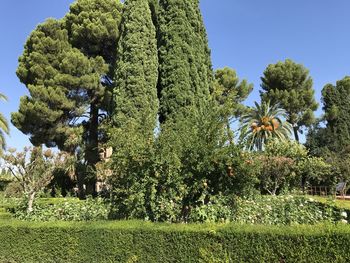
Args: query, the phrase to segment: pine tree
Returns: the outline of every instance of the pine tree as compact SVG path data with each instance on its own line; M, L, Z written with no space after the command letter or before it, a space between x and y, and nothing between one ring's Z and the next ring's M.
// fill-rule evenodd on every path
M50 19L36 28L32 33L26 43L23 54L20 58L17 74L21 82L25 84L29 91L29 95L21 98L19 111L12 114L12 123L25 134L30 135L31 142L35 145L45 144L49 147L57 146L61 149L74 152L77 146L70 143L73 141L81 141L83 126L85 131L85 159L87 164L93 167L99 161L99 153L97 147L98 134L95 128L98 121L98 110L105 93L105 88L99 80L109 70L102 57L89 58L69 43L67 31L61 21ZM94 177L92 177L92 182L86 184L91 188L90 193L93 193ZM91 146L95 147L92 151ZM76 136L80 138L71 138Z
M32 32L25 45L23 54L19 59L19 63L17 71L17 75L22 83L25 84L29 91L29 96L22 96L20 104L19 111L12 114L12 121L15 126L25 134L30 135L31 142L35 145L39 145L44 143L49 147L57 146L61 149L67 150L65 142L72 131L70 129L70 121L75 122L82 114L85 110L86 105L77 100L80 95L80 85L89 85L98 79L90 79L91 68L90 63L77 49L73 49L68 40L67 32L64 28L62 22L56 20L50 19L41 24ZM69 71L74 71L72 75Z
M78 0L70 6L70 11L65 17L66 27L69 33L70 42L71 42L73 46L81 50L86 56L91 57L102 56L108 65L113 65L116 58L116 48L119 36L119 28L121 17L122 4L116 0Z
M159 5L158 28L159 62L160 63L159 70L158 95L160 98L160 122L163 123L168 117L183 113L187 106L201 107L204 101L208 100L210 92L213 76L207 38L205 29L199 9L199 0L160 0Z
M299 142L299 137L298 133L302 126L309 126L315 121L314 112L319 106L315 100L314 95L313 83L312 79L309 75L309 71L302 65L287 59L285 62L279 62L276 64L269 65L264 72L264 76L261 78L262 82L261 86L263 90L261 93L262 100L266 102L269 101L273 104L279 104L284 109L285 109L288 115L287 121L293 125L294 135L295 139Z
M22 97L19 112L12 114L12 122L23 132L29 135L33 144L37 145L44 143L48 146L56 146L74 153L78 145L84 149L84 159L91 174L87 176L91 180L87 184L89 194L94 192L94 184L96 180L96 164L99 160L99 142L101 138L99 128L101 118L110 112L110 102L112 91L111 80L115 69L116 47L119 36L119 28L122 4L115 0L78 0L70 6L70 11L61 21L49 20L34 30L26 44L24 52L20 59L17 74L20 79L28 88L30 95Z
M233 144L233 139L234 135L230 127L230 124L233 118L238 118L248 109L242 103L249 95L253 89L253 84L249 84L246 80L239 81L239 79L235 71L236 70L226 67L225 68L216 70L214 76L213 90L211 91L211 95L221 109L221 112L226 120L226 133L228 137L229 142Z
M125 4L121 26L121 35L118 47L117 71L115 77L115 107L114 116L115 126L120 128L127 122L134 122L140 125L146 133L148 137L152 136L156 123L158 108L157 88L158 70L158 60L156 34L155 27L152 20L152 16L148 0L127 0Z

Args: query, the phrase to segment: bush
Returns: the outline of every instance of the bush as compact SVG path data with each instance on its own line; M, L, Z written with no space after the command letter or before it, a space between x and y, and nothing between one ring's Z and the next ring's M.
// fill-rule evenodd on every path
M214 105L210 104L203 111L199 112L194 108L189 108L186 116L181 115L169 120L160 126L160 132L154 140L144 140L141 128L130 124L128 133L121 133L115 128L111 141L116 153L112 156L111 165L112 174L109 178L109 182L112 187L112 208L111 217L118 219L145 219L153 221L180 222L188 222L191 210L208 203L218 194L229 195L233 193L240 194L250 194L256 183L255 170L245 163L250 158L242 155L238 147L228 142L228 137L225 131L226 123L219 110Z
M5 191L4 193L6 197L18 198L23 197L24 193L23 194L23 189L20 183L16 181L9 183L5 189Z
M109 207L101 198L94 199L88 198L87 200L81 201L77 199L63 199L66 201L58 201L52 202L52 199L48 199L35 204L32 212L28 212L26 208L26 202L22 202L14 211L14 217L21 220L36 221L52 221L56 220L69 221L81 221L100 220L104 220L108 219Z
M10 222L0 221L0 262L59 262L145 262L149 263L158 262L268 262L350 262L350 251L346 244L350 243L350 227L346 225L331 226L327 225L288 227L233 225L177 225L157 224L131 221L86 223L58 222L42 223Z
M192 209L189 218L190 222L212 223L217 222L230 222L254 224L277 225L308 224L316 224L321 222L338 223L338 222L347 223L347 217L350 211L346 209L342 209L336 206L335 202L321 203L309 198L300 196L294 197L290 196L255 196L248 199L236 197L228 197L218 196L206 204L203 204Z
M328 204L317 202L311 198L301 197L294 197L290 195L285 196L256 196L255 198L247 199L236 198L234 215L232 221L241 223L274 225L281 224L287 225L294 224L314 224L325 221L334 223L339 222L347 223L347 216L350 212L336 207L334 203L326 203Z

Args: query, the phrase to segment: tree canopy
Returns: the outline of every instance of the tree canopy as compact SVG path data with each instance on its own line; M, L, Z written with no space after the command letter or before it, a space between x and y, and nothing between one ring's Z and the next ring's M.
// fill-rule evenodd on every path
M30 137L31 142L35 145L45 144L50 147L57 146L61 149L73 152L79 147L85 150L84 160L92 172L99 159L99 125L101 113L107 109L110 96L110 73L114 67L115 49L119 34L118 26L121 18L120 5L115 0L93 1L79 0L72 4L70 11L63 20L50 19L38 26L31 34L25 45L24 52L20 58L17 73L20 80L29 89L29 96L22 96L19 111L12 114L12 121L15 126ZM94 175L88 178L96 178Z
M345 148L350 145L350 118L349 114L350 108L350 103L348 96L350 93L350 77L346 76L341 80L337 81L336 85L330 84L326 84L322 90L322 98L324 114L323 118L320 120L325 122L325 127L318 126L313 129L308 136L308 143L311 148L326 148L331 151L341 152Z
M177 114L181 114L182 110L188 106L201 107L202 102L208 100L213 77L210 55L207 37L200 12L198 0L159 0L158 30L159 60L159 72L158 93L160 100L160 106L159 117L161 124L170 116Z
M287 112L276 105L270 105L270 102L262 102L260 106L256 101L255 103L255 107L249 109L248 113L244 114L241 118L241 140L246 146L250 150L255 150L261 151L264 149L264 145L270 140L273 139L282 141L285 140L289 140L292 130L291 124L283 120L287 118Z
M157 115L159 105L157 95L158 65L158 56L156 34L156 30L152 20L152 16L148 0L128 0L125 4L123 14L123 19L121 25L121 34L118 47L118 57L116 65L117 69L115 77L114 101L115 105L113 119L115 127L122 127L125 123L130 121L135 122L140 125L147 135L146 137L152 137L156 125Z
M293 125L294 135L296 140L299 141L299 136L300 128L304 126L310 126L315 120L313 112L319 107L314 97L313 81L309 75L309 71L301 64L297 64L291 60L288 59L283 62L279 62L275 64L270 64L265 70L263 74L261 88L262 86L261 96L263 101L269 101L273 104L279 103L282 108L285 109L288 115L287 121Z

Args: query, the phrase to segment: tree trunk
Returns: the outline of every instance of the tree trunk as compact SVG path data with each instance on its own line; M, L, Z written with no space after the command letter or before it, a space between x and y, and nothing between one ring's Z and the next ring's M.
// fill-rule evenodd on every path
M77 175L78 192L77 195L78 193L78 197L81 201L82 200L86 199L86 195L85 191L84 186L85 170L82 174L81 170Z
M36 192L35 191L31 191L29 194L28 199L28 203L27 212L30 213L33 211L33 204L35 197Z
M90 116L88 129L87 133L87 143L85 153L85 157L87 165L87 171L85 179L86 189L86 194L95 196L97 195L96 190L97 175L96 174L96 165L100 159L99 155L98 142L98 115L99 109L93 101L90 106Z
M293 126L294 136L296 141L299 142L299 137L298 133L299 127L297 126Z

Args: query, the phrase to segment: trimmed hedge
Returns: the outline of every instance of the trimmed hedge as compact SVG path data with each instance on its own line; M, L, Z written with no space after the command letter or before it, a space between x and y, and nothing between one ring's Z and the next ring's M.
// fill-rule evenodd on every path
M293 226L285 227L250 225L211 225L207 224L201 225L158 224L136 221L79 223L57 222L45 223L21 222L13 220L0 220L0 262L145 262L149 263L154 262L350 262L350 227L346 225Z

